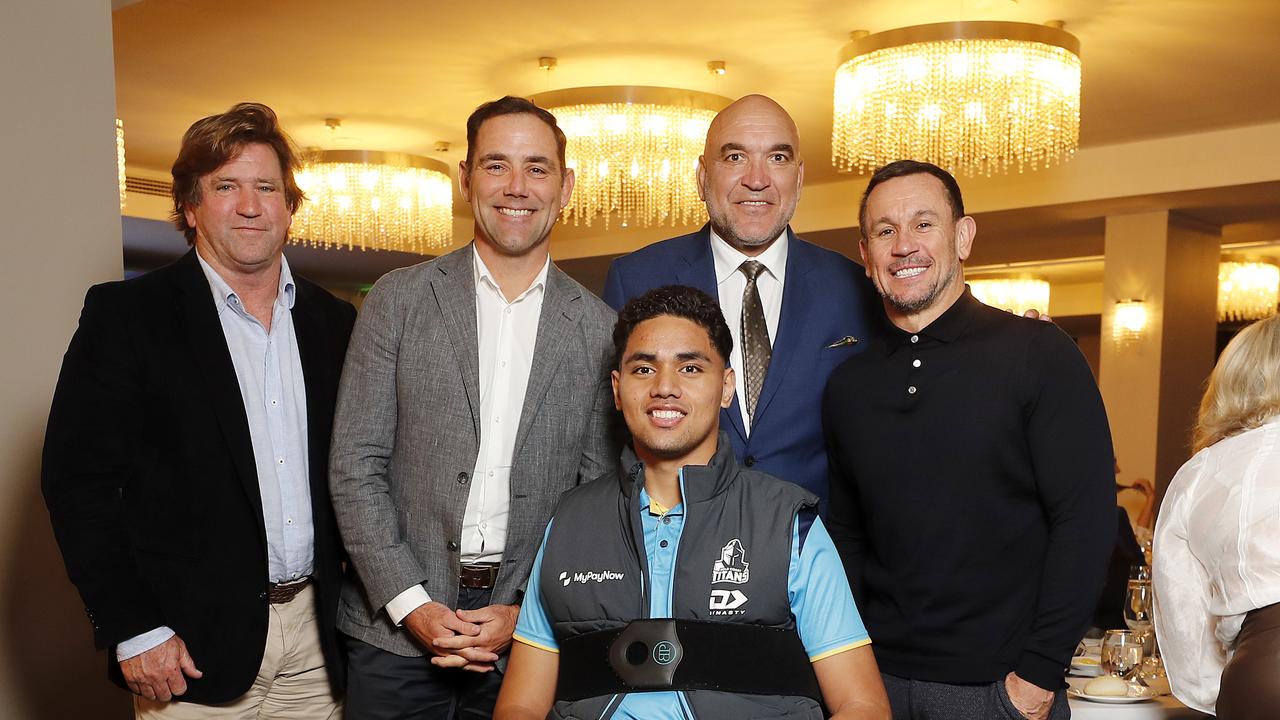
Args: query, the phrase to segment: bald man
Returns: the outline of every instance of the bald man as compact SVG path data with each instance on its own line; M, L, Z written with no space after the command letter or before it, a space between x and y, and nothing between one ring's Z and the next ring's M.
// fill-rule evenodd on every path
M671 284L691 285L718 299L734 340L730 363L736 372L736 391L730 407L722 411L721 425L729 435L735 455L744 466L796 483L820 497L819 513L826 516L828 468L820 417L822 392L831 373L840 363L862 350L884 322L877 295L861 269L846 257L801 240L788 227L801 195L804 167L796 125L787 112L771 98L751 94L734 102L713 119L697 169L698 190L711 221L695 233L662 241L615 260L610 267L603 297L614 309L653 288Z

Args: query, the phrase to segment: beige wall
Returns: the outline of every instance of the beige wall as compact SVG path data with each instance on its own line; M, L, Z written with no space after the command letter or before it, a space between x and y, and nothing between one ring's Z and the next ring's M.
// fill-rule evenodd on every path
M0 357L0 470L0 718L47 719L128 717L128 697L105 682L103 653L95 653L83 608L67 579L53 540L39 489L39 456L50 398L63 353L76 322L86 288L93 283L121 277L122 258L115 162L113 58L110 3L106 0L80 0L72 3L43 0L5 0L0 11L0 89L8 102L0 118L0 152L5 168L1 182L0 303L5 351Z

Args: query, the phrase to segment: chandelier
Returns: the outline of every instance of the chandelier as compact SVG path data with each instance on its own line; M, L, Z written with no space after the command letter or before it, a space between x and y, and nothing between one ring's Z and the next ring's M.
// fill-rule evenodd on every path
M590 226L597 217L603 216L606 230L615 216L624 228L636 222L647 228L653 224L686 225L705 220L705 208L697 194L696 163L703 150L707 130L716 113L731 102L725 97L703 92L656 87L608 86L565 89L535 94L529 99L554 114L567 139L566 165L575 171L575 186L570 203L564 210L566 220Z
M1028 278L994 278L968 280L967 282L975 298L986 305L998 308L1020 315L1028 309L1035 309L1042 313L1046 313L1049 307L1050 291L1050 284L1042 279Z
M1219 263L1218 322L1253 320L1268 317L1276 313L1278 296L1280 288L1280 268L1274 264L1265 262L1226 261Z
M126 202L126 177L125 144L123 122L120 118L115 118L115 131L117 162L117 175L119 199L119 206L121 211L125 210Z
M433 159L409 154L359 150L327 150L313 153L304 160L302 169L296 174L296 181L307 197L295 216L292 228L293 242L317 247L337 247L402 251L422 254L430 250L447 247L452 241L452 187L447 165Z
M971 175L1049 166L1071 155L1078 147L1080 115L1080 78L1079 41L1056 23L1049 25L983 21L930 24L891 30L870 35L860 30L842 51L835 79L832 160L837 170L866 172L901 158L928 161L956 173Z

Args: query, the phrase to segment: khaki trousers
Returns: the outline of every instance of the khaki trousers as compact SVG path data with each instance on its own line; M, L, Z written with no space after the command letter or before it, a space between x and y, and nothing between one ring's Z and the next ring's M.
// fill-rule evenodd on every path
M247 720L261 718L284 720L336 720L342 716L342 705L333 697L320 645L315 613L314 587L308 585L289 603L270 605L269 626L263 661L255 682L243 696L227 703L211 705L176 702L158 702L134 695L135 717L139 720ZM194 658L198 668L201 659Z

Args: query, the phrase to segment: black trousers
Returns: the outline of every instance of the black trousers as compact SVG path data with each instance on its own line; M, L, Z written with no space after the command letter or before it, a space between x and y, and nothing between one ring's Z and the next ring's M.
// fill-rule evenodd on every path
M1007 693L1003 678L993 683L968 685L950 684L908 679L882 673L882 677L891 706L893 720L1023 720L1024 716L1015 709ZM1071 715L1065 691L1059 689L1055 696L1049 716L1051 720L1069 720Z
M349 666L345 710L346 720L478 720L492 716L502 679L502 672L496 669L487 673L478 673L457 669L438 668L430 663L430 654L422 657L401 657L344 634L343 638L348 654ZM477 609L490 603L490 590L461 588L458 603L460 609Z

